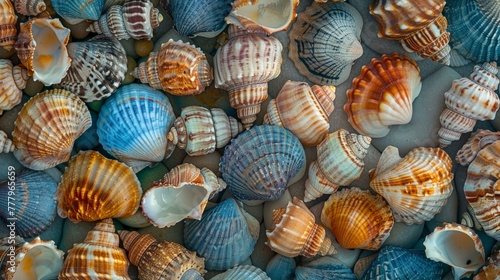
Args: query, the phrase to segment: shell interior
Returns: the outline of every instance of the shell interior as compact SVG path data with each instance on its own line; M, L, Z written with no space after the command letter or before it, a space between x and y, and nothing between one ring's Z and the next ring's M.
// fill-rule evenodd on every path
M35 246L26 253L16 269L16 272L12 280L41 279L53 279L57 277L63 265L62 252L52 247L46 246Z

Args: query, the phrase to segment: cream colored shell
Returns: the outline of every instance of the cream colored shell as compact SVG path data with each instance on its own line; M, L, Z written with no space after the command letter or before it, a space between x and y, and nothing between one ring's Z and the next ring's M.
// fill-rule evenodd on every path
M22 98L22 90L26 87L26 83L28 79L27 69L24 66L20 65L13 66L11 60L7 59L0 59L0 116L4 110L9 110L20 103Z

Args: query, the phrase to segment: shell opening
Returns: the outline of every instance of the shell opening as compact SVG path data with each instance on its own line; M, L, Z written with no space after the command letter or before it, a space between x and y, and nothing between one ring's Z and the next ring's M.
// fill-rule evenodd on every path
M44 246L36 246L27 252L22 260L17 267L14 276L11 280L38 279L56 279L63 265L63 261L62 257L59 252L50 247Z
M294 7L292 4L293 1L287 0L262 0L260 1L254 1L254 4L249 5L240 7L234 12L236 16L241 16L268 28L277 29L281 29L286 28L295 16Z

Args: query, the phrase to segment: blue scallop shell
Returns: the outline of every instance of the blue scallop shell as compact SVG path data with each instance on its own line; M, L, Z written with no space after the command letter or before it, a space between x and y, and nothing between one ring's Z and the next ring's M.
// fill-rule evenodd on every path
M117 159L130 166L136 173L144 168L162 160L170 155L173 149L167 145L168 142L166 136L169 130L172 126L175 118L172 107L167 97L161 92L143 84L131 84L120 87L111 97L107 98L101 109L97 123L97 133L100 142L105 150Z
M225 149L219 168L228 187L237 199L244 200L259 200L270 201L280 199L291 179L300 174L306 163L305 155L303 147L297 137L286 129L281 127L268 125L255 126L238 135Z
M243 262L250 256L253 251L258 238L260 225L257 220L243 210L238 204L236 200L230 198L221 202L216 206L205 211L200 220L187 219L184 230L184 237L185 247L192 251L196 251L199 256L205 258L205 268L209 270L226 270L235 266Z
M313 280L336 279L349 279L356 280L356 277L352 270L340 261L332 257L321 257L302 266L298 266L295 272L296 280Z
M296 263L294 258L288 257L278 254L271 258L266 267L266 272L269 277L274 280L286 280L294 278L294 274L296 267Z
M53 222L55 218L57 209L56 208L57 204L54 198L57 188L57 183L51 176L42 171L34 171L26 168L25 171L19 172L12 171L11 178L8 180L0 183L0 217L7 225L12 221L8 218L16 218L15 223L15 230L16 234L24 238L37 236L44 232ZM9 193L9 188L14 192ZM12 200L7 199L12 197Z
M271 280L271 278L263 271L259 268L251 265L241 265L234 268L230 269L223 273L211 278L211 280L247 280L245 279L252 280Z
M84 19L93 20L98 20L102 13L106 0L84 0L86 1L78 0L52 0L51 2L53 7L58 14L66 19L69 18L71 22L72 19L77 20L86 20Z

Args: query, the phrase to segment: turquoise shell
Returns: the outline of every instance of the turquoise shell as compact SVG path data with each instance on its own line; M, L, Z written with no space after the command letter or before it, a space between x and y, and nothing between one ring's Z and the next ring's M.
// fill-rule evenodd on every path
M263 271L259 268L251 265L242 265L234 268L230 269L223 273L211 278L211 280L251 280L271 280L271 278Z
M296 280L313 280L336 279L341 279L345 280L349 279L356 280L356 277L352 270L343 263L335 258L329 257L322 257L303 265L297 267L295 272Z
M52 0L51 3L57 14L65 18L75 19L79 19L86 20L84 19L93 20L98 20L102 13L106 0L84 0L86 1L78 0Z
M296 267L296 263L294 258L288 257L278 254L271 258L266 267L266 272L269 277L274 280L286 280L294 278L294 274Z

